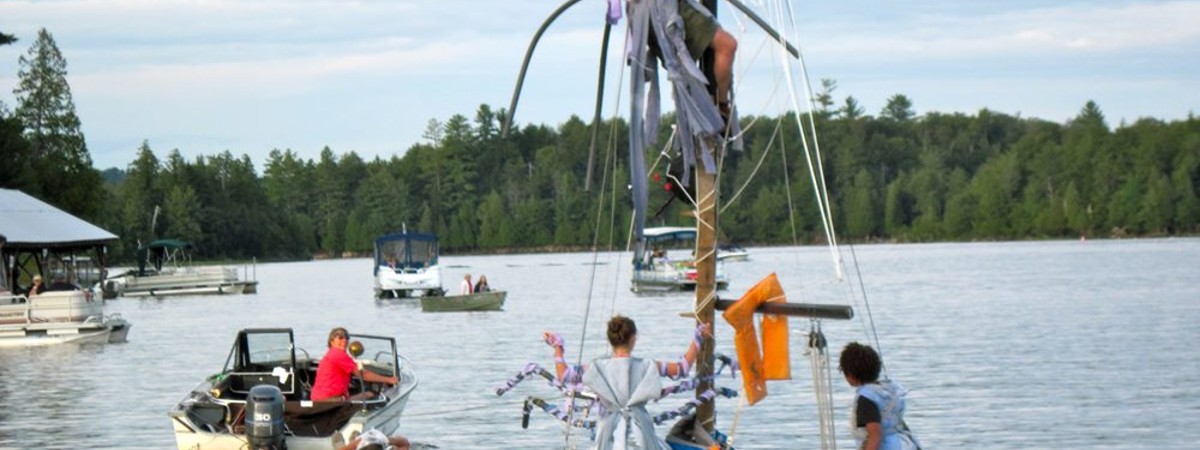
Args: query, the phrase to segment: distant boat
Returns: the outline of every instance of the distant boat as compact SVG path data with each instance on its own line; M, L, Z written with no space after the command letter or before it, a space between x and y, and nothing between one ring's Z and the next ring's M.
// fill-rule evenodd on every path
M104 315L103 301L84 288L102 277L106 268L101 265L107 244L117 241L117 236L19 191L0 188L0 347L22 347L72 343L91 344L124 342L131 325L117 314ZM44 290L32 295L34 276L45 279Z
M747 261L749 258L749 252L736 244L729 243L718 247L717 256L718 261L737 262Z
M643 230L646 244L654 248L654 252L646 252L644 260L634 260L631 288L634 292L668 291L677 290L690 291L695 290L697 275L695 264L695 257L692 253L694 246L687 246L695 241L697 234L696 229L691 227L654 227ZM715 280L717 289L725 289L729 283L722 266L719 262L716 268ZM689 251L681 251L685 246Z
M439 244L437 236L430 233L408 232L405 228L402 232L383 235L375 240L374 259L375 293L377 298L404 298L438 296L443 295L441 268L439 264Z
M410 396L419 382L408 361L400 356L394 338L369 335L351 335L348 350L363 370L399 378L396 386L365 382L356 378L351 380L350 393L375 392L375 397L364 400L313 402L309 398L320 360L311 358L306 350L295 346L293 330L289 328L269 329L244 329L237 334L224 368L194 387L169 413L179 449L207 449L286 448L292 450L335 448L369 429L376 429L390 436L398 430L402 413Z
M105 298L113 298L117 296L152 296L256 293L258 281L253 279L241 279L238 268L222 266L195 266L191 263L194 247L191 243L177 239L160 239L138 249L138 266L137 270L110 277L102 284Z
M498 311L502 309L506 296L506 291L488 291L462 295L420 298L423 312L450 312L473 311Z

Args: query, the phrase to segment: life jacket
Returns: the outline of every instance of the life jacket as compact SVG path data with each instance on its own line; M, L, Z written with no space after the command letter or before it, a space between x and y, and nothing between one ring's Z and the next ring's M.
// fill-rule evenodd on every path
M770 302L786 302L786 296L776 276L773 272L747 291L742 297L723 313L723 317L735 330L735 343L743 379L743 385L749 405L753 405L767 395L766 380L783 380L790 379L790 362L788 329L786 316L763 314L761 319L762 339L762 350L761 354L753 320L755 312L759 305Z
M861 448L867 436L866 427L857 427L857 401L861 396L872 401L880 410L880 426L882 435L879 450L919 450L921 445L903 420L903 416L906 407L905 398L907 391L898 384L889 380L882 380L876 383L863 384L856 389L856 394L853 400L850 417L851 421L851 426L858 448Z

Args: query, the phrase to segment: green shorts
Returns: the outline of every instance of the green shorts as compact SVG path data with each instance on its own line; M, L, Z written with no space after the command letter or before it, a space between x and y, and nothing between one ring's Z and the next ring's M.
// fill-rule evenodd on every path
M719 26L714 17L696 10L688 0L678 0L678 10L684 25L686 46L693 59L700 60L704 52L710 45Z

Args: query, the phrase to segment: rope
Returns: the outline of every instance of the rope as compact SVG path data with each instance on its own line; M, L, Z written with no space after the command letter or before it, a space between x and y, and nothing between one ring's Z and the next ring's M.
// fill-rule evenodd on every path
M576 359L576 364L582 366L583 355L595 288L595 282L599 258L600 226L604 205L605 189L597 189L598 198L592 245L593 252L583 324L580 335L580 344ZM572 421L574 412L574 396L568 400L568 418L564 427L564 441L566 446L571 446L571 436L573 431L570 425ZM612 161L615 167L615 148L616 120L611 120L610 125L610 136L606 160ZM614 103L614 119L623 97L621 93L624 79L623 69L618 82L617 99ZM612 196L613 206L610 210L610 223L615 224L615 190L616 176L612 177L613 187ZM609 167L606 163L602 178L601 187L609 180ZM612 229L616 226L610 226L609 242L610 248L613 240ZM615 292L609 308L615 309ZM619 261L616 266L619 273Z

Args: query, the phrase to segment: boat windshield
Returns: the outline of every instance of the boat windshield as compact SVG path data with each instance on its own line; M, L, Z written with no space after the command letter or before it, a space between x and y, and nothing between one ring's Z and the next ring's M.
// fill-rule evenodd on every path
M381 366L389 368L394 368L397 363L397 350L394 338L369 335L351 335L352 344L350 348L353 355L357 360L374 362L376 366ZM361 343L361 347L353 345L353 342Z
M231 359L227 364L227 370L231 369L236 372L268 370L277 366L285 366L292 367L294 362L293 347L293 338L290 330L244 330L239 336L230 355Z

